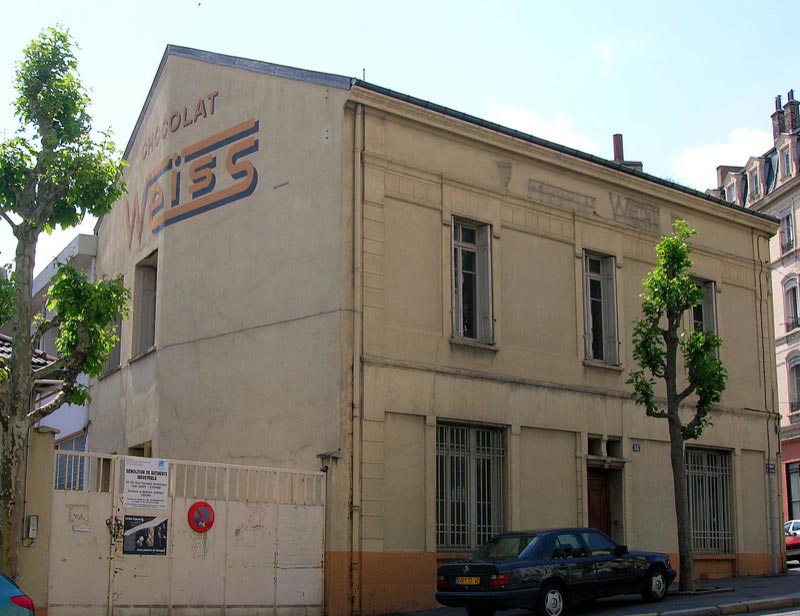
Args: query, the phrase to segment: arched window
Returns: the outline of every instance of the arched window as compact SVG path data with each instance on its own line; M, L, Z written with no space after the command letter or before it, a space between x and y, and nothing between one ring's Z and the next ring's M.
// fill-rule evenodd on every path
M793 277L783 282L784 298L784 310L786 333L800 327L800 312L798 309L798 283L797 278Z

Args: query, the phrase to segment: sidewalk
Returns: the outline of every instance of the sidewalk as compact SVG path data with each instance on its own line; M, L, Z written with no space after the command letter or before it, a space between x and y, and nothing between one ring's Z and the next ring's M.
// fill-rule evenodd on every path
M743 577L697 582L697 589L705 591L692 595L677 594L675 585L662 603L644 603L639 596L625 596L599 600L591 607L572 607L567 615L584 616L713 616L750 613L796 607L800 608L800 569L790 570L789 573L780 575ZM415 616L466 616L465 610L458 608L440 608L411 613ZM530 612L519 610L499 612L500 616L530 616Z

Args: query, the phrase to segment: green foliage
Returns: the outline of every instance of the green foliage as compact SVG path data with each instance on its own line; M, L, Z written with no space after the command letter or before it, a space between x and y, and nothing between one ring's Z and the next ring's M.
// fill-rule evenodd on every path
M657 266L648 274L643 283L646 293L642 295L642 318L635 322L633 334L633 356L639 368L631 372L628 383L634 385L633 400L645 407L647 415L664 418L671 415L679 420L678 407L682 401L693 394L697 396L694 418L680 426L684 440L698 438L705 427L711 424L709 414L714 404L718 403L725 388L727 373L718 356L721 340L714 333L696 330L679 332L684 313L702 301L704 291L693 279L689 239L697 233L683 220L674 222L674 231L671 235L663 237L656 247ZM682 354L686 385L682 392L677 389L678 370L677 351ZM655 392L657 378L665 381L667 392L667 408L659 400Z
M116 321L120 316L127 317L127 305L131 295L119 279L104 279L92 284L85 273L77 270L68 264L58 264L57 274L52 279L48 294L48 310L54 313L59 325L59 335L55 341L60 357L85 356L81 370L94 378L102 374L106 358L118 340L116 333Z
M0 209L7 213L15 213L40 230L49 231L58 226L65 228L77 225L87 213L97 216L107 213L125 189L119 179L120 161L114 145L106 133L97 141L92 135L91 119L87 111L89 99L78 77L73 41L68 32L51 28L46 30L23 51L23 59L18 66L14 85L17 92L15 111L21 123L20 134L0 144Z

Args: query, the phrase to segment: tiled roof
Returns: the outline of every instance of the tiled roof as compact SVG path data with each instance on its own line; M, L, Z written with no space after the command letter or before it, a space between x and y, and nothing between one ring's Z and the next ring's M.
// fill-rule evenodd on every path
M34 352L32 360L32 367L34 370L42 368L56 360L56 358L38 350ZM10 360L11 352L12 338L4 334L0 333L0 357L6 360Z

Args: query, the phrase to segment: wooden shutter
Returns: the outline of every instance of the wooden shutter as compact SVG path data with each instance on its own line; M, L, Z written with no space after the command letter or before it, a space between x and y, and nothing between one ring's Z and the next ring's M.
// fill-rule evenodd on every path
M491 225L483 225L477 229L476 241L478 250L477 261L478 321L478 339L482 342L489 344L493 343L492 291L491 258Z
M602 261L603 291L603 305L605 362L613 364L618 364L617 309L616 303L615 280L615 261L614 257L605 257Z

